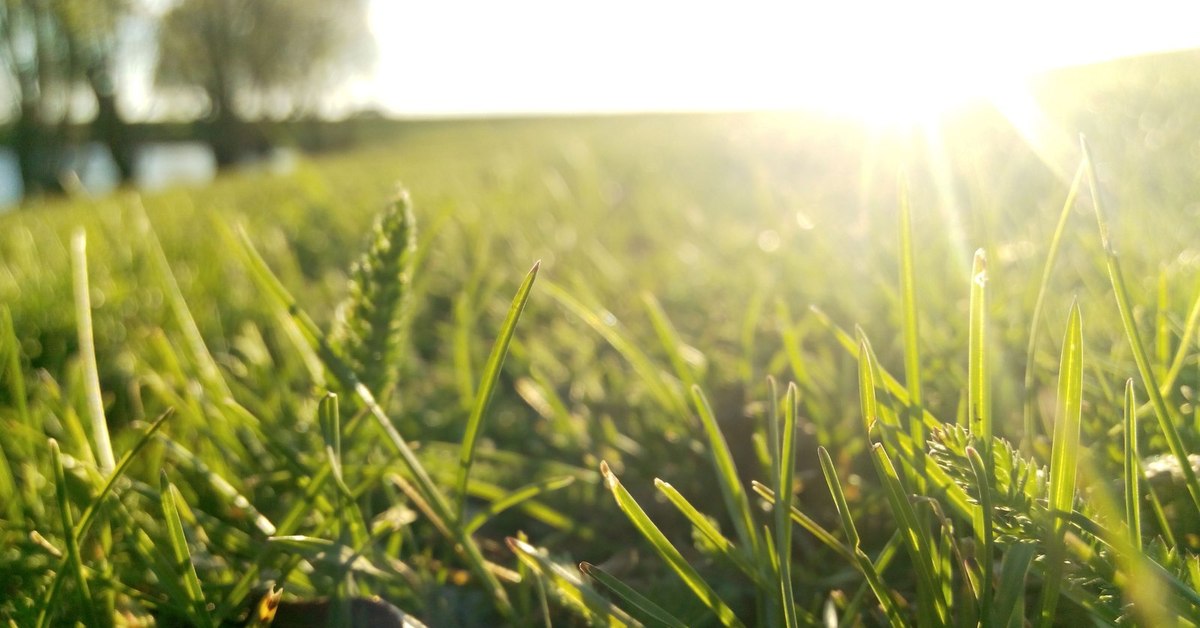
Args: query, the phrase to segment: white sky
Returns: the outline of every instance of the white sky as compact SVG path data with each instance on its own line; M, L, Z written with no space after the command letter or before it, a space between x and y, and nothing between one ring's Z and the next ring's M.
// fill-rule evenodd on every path
M738 2L511 0L489 2L466 0L373 0L373 26L380 54L374 79L353 85L347 97L359 103L376 102L387 111L403 115L740 109L810 107L855 114L920 107L990 91L1002 82L1040 69L1162 50L1200 46L1200 3L1154 0L1137 2L1025 0L981 2L935 0L784 2L749 0Z

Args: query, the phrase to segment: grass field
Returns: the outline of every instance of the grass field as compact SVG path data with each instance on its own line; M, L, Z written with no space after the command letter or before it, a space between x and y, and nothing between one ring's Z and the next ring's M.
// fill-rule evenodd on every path
M291 175L232 174L202 189L38 203L0 219L0 616L17 626L70 624L250 625L263 592L280 585L286 603L330 597L330 621L347 620L353 596L378 596L429 625L877 625L1065 625L1200 620L1200 483L1183 459L1200 449L1197 270L1200 140L1189 103L1191 55L1069 72L1040 87L1050 132L982 109L954 116L935 137L787 113L414 123L396 143L302 163ZM1077 132L1087 132L1093 160L1078 150Z

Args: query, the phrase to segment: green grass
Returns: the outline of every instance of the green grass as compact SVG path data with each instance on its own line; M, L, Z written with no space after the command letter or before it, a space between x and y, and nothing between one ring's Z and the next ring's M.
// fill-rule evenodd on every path
M150 616L163 625L233 625L256 617L262 596L278 585L287 601L377 595L432 625L810 625L833 617L848 625L1069 625L1198 617L1200 490L1186 459L1200 444L1194 195L1189 144L1147 153L1127 121L1138 102L1089 69L1106 106L1086 116L1056 100L1047 104L1069 136L1086 129L1095 148L1050 165L999 119L982 110L947 121L940 162L916 135L869 132L846 122L777 114L413 123L398 143L305 162L291 175L233 174L203 188L40 203L0 219L0 619L19 625L102 624Z

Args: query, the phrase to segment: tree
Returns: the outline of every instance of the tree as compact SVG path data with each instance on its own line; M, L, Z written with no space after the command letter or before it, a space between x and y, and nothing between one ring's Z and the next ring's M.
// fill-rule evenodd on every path
M159 31L159 59L155 78L161 87L196 87L207 99L210 138L219 164L230 164L243 156L257 144L244 121L267 114L288 115L308 109L320 99L320 95L350 71L366 67L374 56L374 45L367 28L367 0L183 0L164 14Z
M0 59L15 110L11 141L17 157L26 192L57 187L58 162L66 139L66 128L73 120L80 94L90 91L98 107L92 133L110 148L123 178L131 176L131 151L126 127L117 109L112 73L117 38L116 31L119 17L129 10L129 0L4 0L0 5Z

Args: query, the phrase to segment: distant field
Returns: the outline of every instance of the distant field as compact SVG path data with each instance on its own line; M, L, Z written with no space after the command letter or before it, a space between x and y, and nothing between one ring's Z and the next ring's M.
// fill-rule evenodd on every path
M1150 381L1163 384L1163 404L1142 410L1140 458L1200 449L1200 371L1192 328L1197 285L1200 140L1185 56L1076 72L1040 86L1049 134L1024 136L994 110L958 114L935 136L786 113L413 123L394 142L302 162L291 175L233 174L203 188L40 203L0 217L0 449L0 616L30 626L47 607L46 621L154 614L162 623L234 620L271 581L284 586L286 599L376 594L432 625L647 620L659 611L688 625L805 623L830 613L867 625L898 618L937 623L945 606L986 614L1015 607L1036 620L1047 581L1062 582L1059 622L1183 612L1200 583L1200 571L1149 542L1161 535L1179 552L1196 549L1200 527L1184 481L1158 487L1162 516L1144 506L1146 549L1130 549L1074 520L1069 532L1121 578L1059 547L1054 494L1096 526L1132 526L1114 478L1125 473L1122 419L1125 380L1133 377L1141 404ZM411 193L417 237L405 307L392 325L401 338L376 396L454 512L440 512L418 476L397 457L303 321L274 297L237 235L239 228L315 326L335 340L352 263L383 235L370 229L399 183ZM1045 467L1069 437L1054 437L1054 417L1064 413L1059 377L1072 302L1081 312L1080 440L1087 451L1078 500L1054 468L1042 474L1031 502L997 492L996 534L983 539L976 483L963 451L943 442L942 470L971 496L959 512L905 437L864 430L865 374L874 372L880 425L909 425L919 407L949 425L979 418L971 369L985 364L990 430ZM75 523L100 492L106 477L72 287L71 238L84 229L99 391L118 460L160 412L175 413L134 457L79 544L81 570L75 572L58 500L71 503ZM1090 139L1109 226L1147 362L1140 372L1120 312L1086 181L1066 219L1049 276L1042 275L1079 161L1078 131ZM523 278L537 260L542 262L485 412L465 500L456 492L463 435L487 376L489 354ZM728 614L671 570L604 488L602 459L723 602ZM941 499L953 536L915 500L923 543L910 547L892 537L903 509L872 462L871 442L896 461L904 491ZM766 425L773 410L766 378L798 386L794 475L778 466L787 449ZM868 563L893 551L900 566L879 569L895 608L870 589L826 480L838 475ZM792 487L795 506L832 538L797 527L787 545L770 545L787 526L749 486ZM599 565L663 608L647 611L625 592L598 599L575 579L579 560ZM1128 557L1151 557L1174 576L1148 572L1166 590L1159 610L1123 578L1145 567ZM163 494L174 494L200 591L168 553L174 534ZM726 549L654 487L655 477L670 483L736 546ZM341 451L336 455L317 407L326 389L340 393ZM735 469L713 465L721 448L690 385L709 401ZM971 294L975 249L986 253L986 306ZM911 207L911 255L901 246L901 198ZM989 548L962 561L942 537ZM453 546L472 537L492 570ZM790 575L769 558L768 546L791 551ZM987 338L972 348L971 316L986 318ZM856 325L875 354L861 369ZM906 310L904 261L909 261L915 307ZM327 479L334 454L342 467L344 491ZM1030 387L1025 389L1027 343L1036 326ZM1115 512L1084 496L1109 488ZM1017 569L1022 543L1035 547L1038 559ZM546 556L503 542L521 533ZM1161 434L1157 413L1177 429L1173 445ZM974 427L969 442L985 453L992 443ZM46 438L56 438L64 462L55 463ZM921 581L925 563L944 591ZM60 567L64 588L46 605ZM919 391L904 374L919 365ZM831 454L824 475L816 446ZM743 511L729 486L748 494ZM159 469L178 491L160 488Z

